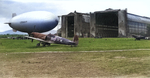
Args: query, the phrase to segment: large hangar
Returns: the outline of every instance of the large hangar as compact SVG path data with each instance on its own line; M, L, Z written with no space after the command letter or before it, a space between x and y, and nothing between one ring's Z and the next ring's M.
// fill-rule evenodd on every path
M128 13L127 15L128 19L127 20L128 34L129 38L132 34L135 34L145 36L150 36L150 18L149 17L145 17L133 14Z
M108 9L104 11L97 11L93 13L90 14L91 19L90 22L90 29L91 35L95 37L95 36L110 37L120 37L127 36L127 29L126 22L127 18L126 14L127 16L126 10L121 10L119 9L117 10Z
M61 23L62 21L61 25L62 23L61 30L61 36L64 37L73 37L74 35L75 34L76 34L82 37L87 36L91 37L89 36L90 34L90 25L89 21L90 23L90 18L89 14L85 13L80 13L75 11L74 13L69 13L68 15L64 15L60 18L62 19Z
M149 36L150 35L148 29L150 25L150 18L137 15L129 13L127 13L127 9L123 10L117 9L116 10L112 9L107 9L103 11L96 11L93 13L88 13L90 14L84 13L76 13L78 12L71 13L67 15L63 15L62 18L62 22L61 33L63 37L71 37L75 34L76 34L83 37L131 37L132 34L147 36Z

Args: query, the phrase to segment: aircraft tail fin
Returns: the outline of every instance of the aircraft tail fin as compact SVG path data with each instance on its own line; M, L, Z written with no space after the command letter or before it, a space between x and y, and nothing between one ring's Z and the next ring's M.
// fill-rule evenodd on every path
M12 18L18 15L15 13L13 13L12 16Z
M10 27L11 23L10 22L6 22L3 24L9 24Z
M6 22L3 24L10 24L10 22Z

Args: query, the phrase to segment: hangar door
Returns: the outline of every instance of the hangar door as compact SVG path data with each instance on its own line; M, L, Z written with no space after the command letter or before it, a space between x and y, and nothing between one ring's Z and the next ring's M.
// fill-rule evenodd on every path
M101 11L103 12L96 12L95 14L95 18L96 22L95 20L96 24L95 22L96 30L96 36L109 37L118 37L118 11L107 11L109 12L105 11Z
M61 32L61 36L66 38L69 37L73 37L74 35L74 16L62 16L62 23Z
M68 17L67 22L67 30L68 32L67 33L68 37L73 37L74 35L74 16L68 16L67 19Z

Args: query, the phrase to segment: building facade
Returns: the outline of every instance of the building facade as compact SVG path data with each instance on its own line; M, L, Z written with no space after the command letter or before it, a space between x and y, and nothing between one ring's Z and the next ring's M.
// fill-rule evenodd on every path
M62 18L61 36L64 37L73 37L74 34L76 34L83 37L131 37L132 34L141 35L145 36L145 35L149 36L148 28L150 28L150 18L136 15L135 14L127 13L127 12L126 8L125 10L116 9L116 10L111 9L107 9L103 11L95 11L97 12L86 14L88 13L76 13L78 12L71 13L67 15L63 15Z
M131 34L135 34L145 36L150 36L150 32L149 34L150 30L149 27L150 29L150 18L146 17L144 17L132 14L128 13L127 15L128 19L127 21L129 22L127 24L128 28L129 32L128 30L128 36L131 36Z
M89 14L83 13L79 13L75 12L73 13L69 13L68 15L64 15L61 17L62 21L60 22L62 22L61 26L62 24L61 29L61 36L64 37L73 37L74 35L75 34L76 34L82 37L87 36L90 34L90 25L89 21L90 23L90 18Z

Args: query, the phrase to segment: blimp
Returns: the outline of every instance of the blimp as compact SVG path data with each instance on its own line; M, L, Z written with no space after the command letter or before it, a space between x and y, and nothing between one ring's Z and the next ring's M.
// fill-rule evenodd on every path
M33 12L22 13L24 14L17 15L14 13L13 12L12 17L9 22L4 23L6 24L10 24L9 25L13 30L14 31L18 31L25 32L29 34L33 32L38 32L40 33L49 31L56 27L59 21L58 17L51 13L52 12L42 11L31 11Z

